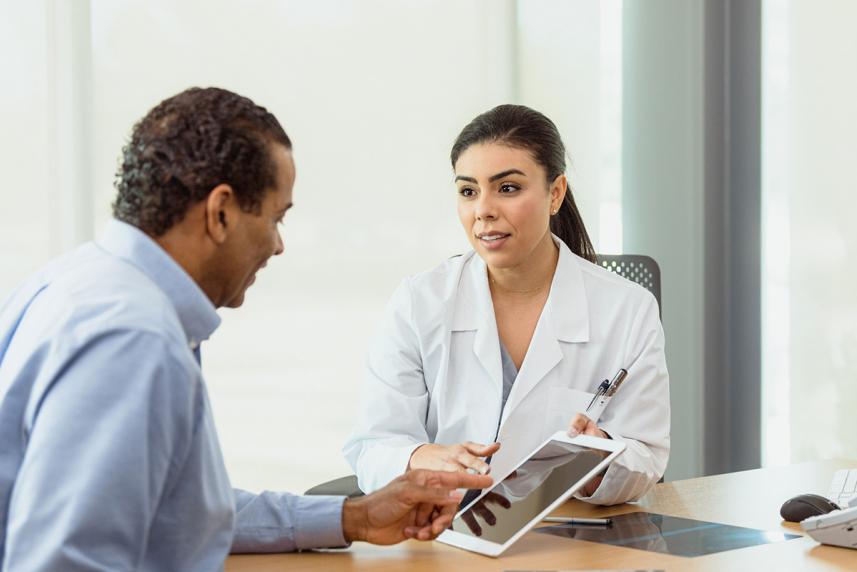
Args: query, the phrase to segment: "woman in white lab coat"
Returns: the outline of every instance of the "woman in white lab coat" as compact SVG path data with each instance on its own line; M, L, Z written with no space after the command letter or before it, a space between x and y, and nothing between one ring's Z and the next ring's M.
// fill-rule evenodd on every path
M369 355L366 384L355 430L343 450L365 492L376 490L409 469L477 470L501 475L558 429L620 440L628 447L601 476L586 485L580 497L592 503L613 504L638 499L662 476L668 460L670 418L668 376L664 356L664 339L656 300L647 290L596 265L594 251L570 191L565 173L565 150L555 125L545 116L524 106L504 105L480 115L464 128L450 153L458 195L458 215L473 250L403 281L390 301L381 331ZM583 413L588 397L605 378L612 378L623 367L630 374L596 423Z

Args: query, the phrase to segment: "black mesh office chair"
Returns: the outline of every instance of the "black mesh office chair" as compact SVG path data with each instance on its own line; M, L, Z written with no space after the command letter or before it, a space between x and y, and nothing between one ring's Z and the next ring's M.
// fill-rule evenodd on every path
M655 296L660 312L661 298L661 292L660 269L656 262L650 257L643 255L597 255L598 263L605 268L648 289ZM359 489L356 476L352 475L326 482L311 488L304 493L308 495L343 495L352 498L362 496L363 492Z
M597 258L599 265L615 273L648 289L655 296L660 312L661 302L661 286L660 269L655 260L648 256L627 254L619 255L598 254Z

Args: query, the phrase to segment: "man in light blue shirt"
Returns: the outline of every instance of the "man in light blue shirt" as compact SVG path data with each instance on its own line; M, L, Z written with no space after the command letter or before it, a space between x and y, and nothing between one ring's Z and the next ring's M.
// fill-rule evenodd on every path
M491 478L451 473L410 472L377 493L355 500L266 492L259 495L232 489L223 462L200 366L200 346L221 323L215 308L241 306L245 292L270 257L284 251L277 226L290 207L295 174L289 139L272 114L247 99L220 89L191 89L162 102L135 126L119 169L114 216L101 237L50 263L21 286L0 311L0 560L3 570L47 571L166 570L220 570L228 552L268 552L347 545L352 539L389 544L408 538L432 539L449 524L460 497L453 489L487 487Z

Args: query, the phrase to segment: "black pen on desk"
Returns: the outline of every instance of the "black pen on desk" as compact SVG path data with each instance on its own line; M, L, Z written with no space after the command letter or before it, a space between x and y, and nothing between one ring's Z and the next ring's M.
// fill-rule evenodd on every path
M561 517L544 517L543 522L558 523L572 525L604 526L608 526L612 525L612 518L583 518Z

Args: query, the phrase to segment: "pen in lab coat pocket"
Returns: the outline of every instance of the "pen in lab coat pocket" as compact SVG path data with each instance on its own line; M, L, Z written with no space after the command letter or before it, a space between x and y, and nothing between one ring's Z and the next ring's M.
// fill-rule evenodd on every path
M607 385L606 389L602 389L606 380L600 386L593 399L585 411L588 415L594 409L598 415L589 415L592 420L596 422L611 398L616 393L626 377L628 373L626 369L622 368Z

